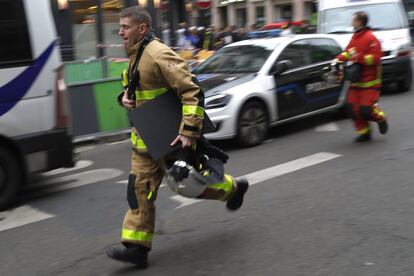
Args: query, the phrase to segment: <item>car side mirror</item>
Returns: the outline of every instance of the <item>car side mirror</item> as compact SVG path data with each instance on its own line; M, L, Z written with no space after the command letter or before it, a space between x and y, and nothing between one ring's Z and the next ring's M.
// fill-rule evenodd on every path
M271 74L274 75L279 75L290 69L292 66L292 62L289 60L283 60L275 63L271 70Z

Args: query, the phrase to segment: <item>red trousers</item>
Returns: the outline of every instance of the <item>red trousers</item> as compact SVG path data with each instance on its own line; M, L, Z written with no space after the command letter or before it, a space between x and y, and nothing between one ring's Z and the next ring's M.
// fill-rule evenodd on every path
M379 108L378 102L380 94L380 88L374 88L360 89L351 87L348 93L347 99L348 109L352 119L354 120L354 125L359 134L365 134L369 132L369 121L379 122L385 120L386 116L384 112Z

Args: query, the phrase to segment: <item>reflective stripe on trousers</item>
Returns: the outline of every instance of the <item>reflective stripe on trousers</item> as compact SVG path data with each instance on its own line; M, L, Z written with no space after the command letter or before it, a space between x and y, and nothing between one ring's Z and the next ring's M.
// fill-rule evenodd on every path
M154 234L141 231L135 231L124 228L122 230L122 238L123 240L127 240L139 242L140 241L151 242L153 238L153 235Z
M142 139L138 138L136 134L135 133L131 131L131 142L134 146L134 147L138 149L145 150L147 149L147 147Z
M359 135L364 135L369 133L370 132L370 128L368 127L369 128L364 128L357 131Z
M208 188L215 190L221 190L225 192L225 195L221 198L223 199L227 198L229 194L233 191L233 178L229 175L225 174L224 177L224 182L220 183L212 184L208 185Z

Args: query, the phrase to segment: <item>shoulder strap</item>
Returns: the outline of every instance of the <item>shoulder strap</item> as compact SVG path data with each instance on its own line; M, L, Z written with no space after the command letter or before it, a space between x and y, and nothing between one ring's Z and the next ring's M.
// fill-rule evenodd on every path
M140 78L138 68L139 63L145 49L148 44L154 40L154 37L152 33L149 33L144 39L144 40L137 52L134 62L128 75L129 81L127 92L128 98L132 100L135 100L135 91L136 89L139 85Z

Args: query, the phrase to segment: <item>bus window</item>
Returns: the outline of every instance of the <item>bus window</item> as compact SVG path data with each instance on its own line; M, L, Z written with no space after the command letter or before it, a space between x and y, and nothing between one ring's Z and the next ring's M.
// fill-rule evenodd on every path
M22 0L0 0L0 68L8 67L21 66L30 64L32 60L32 53L24 7Z

